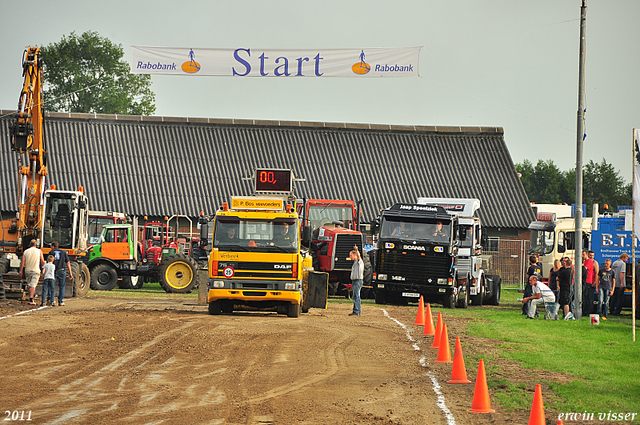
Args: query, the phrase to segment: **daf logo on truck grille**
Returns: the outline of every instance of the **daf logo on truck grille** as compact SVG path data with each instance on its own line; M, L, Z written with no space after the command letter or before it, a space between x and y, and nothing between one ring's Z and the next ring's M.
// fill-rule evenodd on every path
M292 264L274 264L274 269L277 270L292 270Z
M427 249L423 246L411 245L403 245L403 249L406 250L415 250L424 251Z

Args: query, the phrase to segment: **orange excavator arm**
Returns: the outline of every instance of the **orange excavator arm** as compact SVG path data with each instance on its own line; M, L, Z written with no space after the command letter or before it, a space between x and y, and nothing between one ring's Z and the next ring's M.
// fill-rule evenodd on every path
M40 47L30 47L25 51L22 63L24 82L20 95L16 120L11 126L12 148L18 155L18 169L19 175L17 193L18 212L17 219L18 241L22 241L23 247L30 239L38 238L42 225L43 212L42 207L47 173L47 154L44 142L43 125L42 90L42 60L40 56Z

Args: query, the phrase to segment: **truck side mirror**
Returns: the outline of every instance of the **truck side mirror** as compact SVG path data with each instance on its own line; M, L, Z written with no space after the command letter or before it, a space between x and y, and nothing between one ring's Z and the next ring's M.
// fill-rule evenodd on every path
M208 243L208 232L209 234L208 227L208 223L204 222L206 223L199 223L200 227L200 242L201 246L206 246Z
M306 246L310 246L311 240L311 227L309 226L303 226L302 228L301 235L301 239L302 245Z

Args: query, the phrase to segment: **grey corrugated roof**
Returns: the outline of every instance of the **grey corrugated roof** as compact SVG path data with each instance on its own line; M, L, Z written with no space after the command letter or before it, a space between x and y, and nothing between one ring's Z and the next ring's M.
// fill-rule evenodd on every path
M45 117L45 136L48 143L50 182L67 191L82 184L90 200L90 209L122 211L134 215L162 216L178 213L196 216L201 211L212 213L233 195L249 195L252 191L252 183L241 178L252 176L255 167L293 168L296 177L307 180L295 183L297 196L311 198L364 200L365 219L372 220L379 210L398 202L415 202L418 197L446 197L479 198L482 203L480 214L486 227L526 228L533 218L527 197L506 146L502 129L490 127L435 127L299 122L203 119L51 113ZM10 150L9 127L11 110L0 113L0 211L16 211L17 155Z

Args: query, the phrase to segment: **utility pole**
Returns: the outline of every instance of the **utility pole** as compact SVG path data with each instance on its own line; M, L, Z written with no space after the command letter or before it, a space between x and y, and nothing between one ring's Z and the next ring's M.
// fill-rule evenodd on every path
M582 0L580 26L580 43L579 66L578 103L577 120L577 146L576 169L575 226L575 309L574 315L578 321L582 318L582 267L581 258L583 246L582 231L583 209L582 211L583 178L582 165L583 149L583 145L585 137L584 130L584 124L585 104L584 100L585 84L585 69L586 41L586 15L587 11L586 0Z

